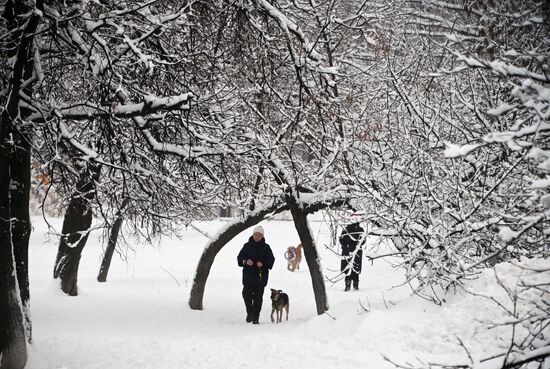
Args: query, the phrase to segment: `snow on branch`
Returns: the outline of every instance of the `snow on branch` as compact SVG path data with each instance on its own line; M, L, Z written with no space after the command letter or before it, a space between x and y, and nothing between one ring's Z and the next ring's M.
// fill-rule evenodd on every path
M498 74L507 77L519 77L528 78L538 82L549 83L550 81L550 75L532 72L526 68L522 68L514 66L499 60L490 61L477 57L468 57L458 52L452 51L459 61L463 61L468 67L489 69Z
M96 105L89 102L82 106L78 106L54 108L50 115L46 117L39 113L35 113L31 115L30 120L44 119L48 120L54 117L54 116L61 119L77 121L82 120L89 120L95 118L104 117L131 118L139 116L144 116L164 110L188 110L190 107L190 102L193 96L190 92L178 95L161 98L152 96L145 96L142 103L131 103L109 107Z
M535 124L528 126L516 131L512 131L494 132L488 134L482 139L488 143L506 143L513 139L522 138L526 136L530 136L538 134L550 132L550 123L540 122L535 123ZM525 148L531 145L526 143Z
M317 62L321 61L323 56L315 50L315 44L310 42L302 31L295 22L291 20L285 15L267 1L265 0L258 0L258 4L263 7L269 16L278 22L280 28L284 31L290 36L291 33L295 35L303 46L306 52L308 57Z
M445 143L446 148L444 152L444 156L447 158L455 158L468 155L468 154L477 149L481 145L477 144L471 144L459 146L448 142Z
M86 158L95 159L99 158L99 154L95 151L83 145L76 139L74 133L70 132L64 122L60 122L59 126L61 133L62 137L69 142L72 146L78 150L86 156Z
M208 155L225 155L226 151L222 145L219 149L209 150L205 147L200 145L185 145L176 143L162 142L156 139L148 124L148 120L141 115L136 114L131 117L139 130L152 150L156 152L174 155L179 157L185 160L196 159L201 166L207 171L210 172L207 165L198 158ZM126 92L119 86L115 84L111 84L111 88L119 100L125 105L122 106L131 106L136 104L130 104L130 100ZM192 94L183 94L182 96L186 96L190 98ZM183 102L176 99L175 101L181 104ZM158 102L158 99L153 99Z

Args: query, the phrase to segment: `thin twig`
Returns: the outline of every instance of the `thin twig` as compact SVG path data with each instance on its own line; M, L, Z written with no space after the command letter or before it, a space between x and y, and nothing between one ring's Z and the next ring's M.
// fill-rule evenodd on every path
M179 282L172 273L171 273L167 270L161 266L159 266L159 267L173 278L179 287L181 287L180 283Z
M336 318L331 315L326 311L323 313L327 315L334 320L336 320Z

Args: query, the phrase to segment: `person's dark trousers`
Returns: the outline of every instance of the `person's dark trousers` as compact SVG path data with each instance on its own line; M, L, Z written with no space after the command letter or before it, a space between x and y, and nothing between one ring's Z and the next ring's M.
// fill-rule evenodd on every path
M350 274L345 277L345 291L349 291L351 286L352 281L353 283L353 288L357 290L358 288L359 278L359 274L353 271Z
M255 284L251 284L245 283L243 287L242 293L246 308L247 314L247 318L251 318L252 321L257 322L259 321L259 317L262 305L264 289L265 288L263 285Z

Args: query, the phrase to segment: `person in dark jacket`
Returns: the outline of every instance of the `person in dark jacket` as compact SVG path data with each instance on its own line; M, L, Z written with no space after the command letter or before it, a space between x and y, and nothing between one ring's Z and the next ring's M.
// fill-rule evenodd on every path
M357 291L359 284L359 274L361 273L362 265L362 247L365 241L363 228L356 222L346 226L339 239L342 250L341 271L345 276L345 291L349 291L353 281L353 288Z
M263 227L259 226L254 228L253 233L249 240L243 247L239 253L237 259L238 265L243 268L242 278L243 288L242 295L245 303L247 315L246 322L253 322L253 324L259 324L259 317L262 305L264 289L267 284L269 275L269 270L272 269L275 259L270 247L265 241Z

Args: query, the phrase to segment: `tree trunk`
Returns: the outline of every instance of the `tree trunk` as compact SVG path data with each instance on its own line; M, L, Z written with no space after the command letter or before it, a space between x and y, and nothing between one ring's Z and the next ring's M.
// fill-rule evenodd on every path
M263 220L269 213L276 214L289 209L288 199L286 204L277 203L266 209L257 211L251 214L247 217L227 226L216 238L207 244L199 261L195 275L189 301L190 309L199 310L203 310L203 300L205 285L212 265L216 256L223 247L232 239L241 232ZM303 236L300 232L305 233L302 226L296 226L303 245L305 244L304 239L310 238L307 254L304 246L304 250L312 278L312 280L318 313L321 314L328 309L327 298L320 265L317 263L318 257L307 223L306 215L323 209L330 206L338 207L344 204L346 200L334 200L329 205L325 201L316 203L310 204L302 209L297 209L302 213L304 219L300 221L300 224L304 224L308 234ZM314 266L312 266L310 259L313 259Z
M0 369L15 369L24 368L27 359L26 338L31 341L31 324L29 307L28 258L30 230L29 214L31 127L23 119L28 116L28 109L19 109L20 95L23 91L27 96L32 96L32 84L22 84L31 78L33 70L34 35L40 20L40 13L32 11L36 8L42 9L43 5L40 0L35 3L22 1L6 3L3 16L12 35L6 40L8 45L7 59L14 61L10 71L9 84L3 93L4 98L0 101L3 107L0 122L0 316L2 320L0 327Z
M25 321L26 336L29 343L32 341L32 331L30 315L30 296L28 268L28 253L31 230L29 211L30 181L31 173L31 157L30 152L31 148L30 137L24 133L18 132L14 134L14 151L11 156L10 163L10 181L12 184L10 194L10 207L12 223L12 238L13 254L15 262L18 285Z
M287 209L286 205L280 203L276 203L265 209L259 210L250 214L245 218L229 224L217 237L216 239L212 240L207 244L199 261L195 275L190 295L189 306L194 310L203 310L203 299L205 286L211 267L218 252L230 241L241 232L263 220L266 215L279 213Z
M286 199L294 221L295 227L299 235L310 272L317 309L318 316L328 310L328 303L322 270L318 253L309 227L307 221L307 214L306 210L299 207L294 197L289 195Z
M255 199L259 193L259 189L262 182L263 166L259 166L259 173L256 178L252 193L252 197L249 208L250 211L254 211L256 207L255 200Z
M24 316L21 301L21 297L18 293L16 262L14 258L14 229L19 221L12 213L12 204L11 200L12 188L17 185L12 179L12 160L20 150L11 151L13 144L8 142L12 133L3 119L0 129L0 259L0 315L2 322L0 326L0 369L24 368L27 356L26 351L26 346ZM18 257L23 257L24 252L20 252ZM23 246L23 242L19 242L19 246ZM27 248L28 246L28 235L27 237Z
M116 246L120 229L122 225L124 218L122 214L122 211L129 201L128 197L123 202L117 214L116 220L110 230L108 242L97 279L100 282L106 282L111 262Z
M87 241L89 229L92 222L92 217L91 202L95 196L94 187L94 181L97 177L99 173L99 169L93 168L89 171L85 168L78 179L76 192L72 196L66 211L63 224L61 238L54 268L54 278L61 278L61 289L67 294L71 296L78 296L77 281L79 264L82 251Z

